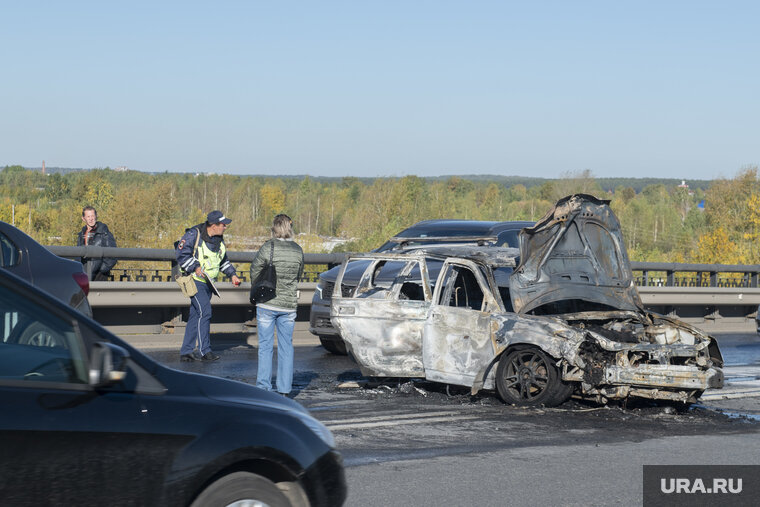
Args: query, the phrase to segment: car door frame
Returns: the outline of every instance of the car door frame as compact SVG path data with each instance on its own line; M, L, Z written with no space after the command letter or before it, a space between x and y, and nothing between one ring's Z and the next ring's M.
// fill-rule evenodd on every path
M422 335L428 316L432 295L427 265L424 254L417 252L406 254L366 254L350 256L343 264L336 280L331 301L331 319L334 326L340 331L349 351L358 363L363 374L369 376L394 377L425 377L422 356ZM368 290L362 293L363 287L372 288L373 274L379 265L388 262L402 262L404 266L395 277L387 291L370 294ZM352 262L369 260L370 264L365 269L356 287L349 296L342 296L342 281L348 265ZM418 265L424 300L399 300L402 287L416 265Z
M503 312L503 307L493 293L491 280L487 279L481 266L470 260L458 258L447 258L443 264L436 283L429 315L423 334L423 363L428 380L466 386L472 386L478 373L493 361L496 348L493 337L492 312ZM448 287L446 279L454 267L470 269L483 293L483 301L479 310L468 308L455 307L442 303L441 299Z

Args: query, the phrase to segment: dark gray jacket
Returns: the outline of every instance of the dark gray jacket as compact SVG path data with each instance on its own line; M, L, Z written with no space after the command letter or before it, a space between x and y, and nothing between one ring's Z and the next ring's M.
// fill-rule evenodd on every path
M113 247L117 247L115 239L105 223L97 221L86 246ZM118 261L114 258L107 258L83 259L81 260L84 265L86 261L91 261L91 269L90 276L91 280L104 280ZM77 246L85 246L85 236L88 226L84 226L78 234Z
M275 298L259 305L296 310L297 308L297 283L303 271L304 262L302 249L298 244L290 240L270 239L262 245L251 265L250 276L251 283L254 283L259 274L266 268L269 259L271 244L274 244L273 261L277 277Z

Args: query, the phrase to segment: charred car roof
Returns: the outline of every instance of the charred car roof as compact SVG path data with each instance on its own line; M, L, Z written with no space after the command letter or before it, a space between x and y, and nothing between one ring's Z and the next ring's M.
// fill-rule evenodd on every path
M412 255L423 256L443 259L451 257L456 257L474 261L488 266L495 267L505 266L512 267L516 266L519 253L518 248L500 247L485 247L462 245L430 245L432 246L420 247L404 255L402 254L397 254L400 260Z

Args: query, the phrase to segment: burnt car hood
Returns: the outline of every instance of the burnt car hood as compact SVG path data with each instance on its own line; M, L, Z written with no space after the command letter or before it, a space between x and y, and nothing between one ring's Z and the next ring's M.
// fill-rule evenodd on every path
M606 309L644 311L635 285L619 222L609 206L609 200L601 200L587 194L575 194L561 199L535 226L523 229L520 234L520 264L510 278L510 293L515 311L519 313L533 312L539 314Z

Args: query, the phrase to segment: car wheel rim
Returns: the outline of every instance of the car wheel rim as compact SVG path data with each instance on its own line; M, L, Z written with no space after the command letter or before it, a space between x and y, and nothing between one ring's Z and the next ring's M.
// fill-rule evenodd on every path
M515 355L509 363L505 374L506 388L518 398L529 401L536 398L546 391L548 383L548 366L542 357L534 352L528 351Z
M269 507L269 504L258 500L244 499L246 500L239 500L229 504L225 507Z
M29 345L41 347L53 347L57 345L56 339L48 332L40 331L31 336L28 341Z

